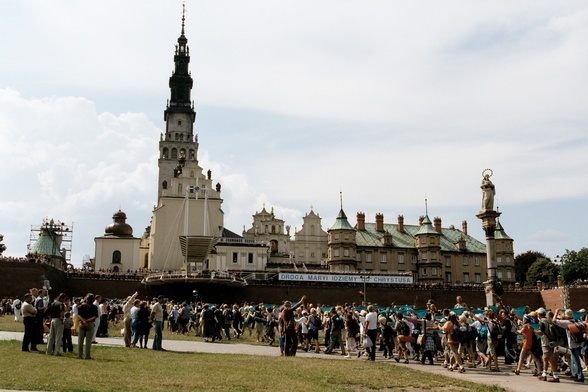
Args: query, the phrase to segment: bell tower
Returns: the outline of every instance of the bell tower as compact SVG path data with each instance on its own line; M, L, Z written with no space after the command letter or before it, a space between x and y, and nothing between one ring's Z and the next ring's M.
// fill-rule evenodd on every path
M198 138L194 134L194 125L196 114L191 96L193 81L189 69L190 56L185 33L185 6L183 7L182 17L181 34L177 41L174 57L175 68L169 80L171 96L167 103L164 113L166 124L165 134L160 135L158 166L159 170L158 185L158 199L166 194L172 178L177 175L178 160L197 163Z

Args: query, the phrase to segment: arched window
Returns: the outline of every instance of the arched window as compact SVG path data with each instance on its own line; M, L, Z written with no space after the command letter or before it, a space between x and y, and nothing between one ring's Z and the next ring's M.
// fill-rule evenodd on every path
M186 155L186 151L183 147L180 151L180 156L185 157Z
M193 178L195 174L193 170L191 170L190 173L190 177Z
M177 133L176 132L174 137L177 142L179 139L179 134Z
M184 133L180 134L180 141L183 141L184 139L184 135L182 134Z
M112 270L113 272L117 273L119 272L119 268L118 266L114 266Z
M194 149L190 149L189 151L190 153L189 158L190 160L194 160L195 158L195 151Z
M168 185L167 181L163 181L162 186L163 189L167 189L167 185Z
M162 158L165 159L169 156L168 152L169 152L167 147L165 147L164 149L163 147L162 154Z
M144 261L144 268L148 268L148 254L145 254Z
M173 159L177 159L177 150L176 148L172 148L171 153L171 158Z
M115 264L120 264L121 262L121 252L117 250L113 252L112 257L112 263Z

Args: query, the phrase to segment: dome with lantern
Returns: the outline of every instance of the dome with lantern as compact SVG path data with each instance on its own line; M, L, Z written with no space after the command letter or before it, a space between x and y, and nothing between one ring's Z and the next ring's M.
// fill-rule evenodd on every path
M127 218L126 214L119 209L113 216L113 223L109 224L105 229L105 236L128 237L133 237L133 230L131 226L126 223L126 218Z

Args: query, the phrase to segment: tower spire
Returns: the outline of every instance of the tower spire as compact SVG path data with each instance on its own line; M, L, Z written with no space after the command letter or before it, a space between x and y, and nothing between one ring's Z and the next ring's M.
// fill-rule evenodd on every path
M182 5L182 24L181 35L184 36L185 32L184 33L185 21L185 0Z

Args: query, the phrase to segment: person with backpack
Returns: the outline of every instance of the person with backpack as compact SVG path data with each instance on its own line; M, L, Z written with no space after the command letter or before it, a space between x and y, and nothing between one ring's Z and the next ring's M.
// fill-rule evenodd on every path
M473 316L475 320L472 324L471 327L477 331L476 343L477 354L481 362L482 367L486 367L488 363L488 358L486 354L488 347L488 332L487 319L482 315L474 315Z
M539 329L538 333L541 337L541 341L543 362L543 368L542 373L538 378L539 380L559 383L558 370L558 366L557 361L559 355L554 352L554 348L558 345L557 340L558 338L556 329L558 328L553 323L553 319L554 315L552 311L548 312L543 308L538 308L536 312L539 319ZM551 367L552 376L548 379L547 370Z
M371 340L371 346L366 346L366 352L367 350L369 360L375 361L376 351L376 341L378 333L378 317L376 309L373 305L369 305L365 323L364 328L364 336Z
M496 352L496 348L501 337L501 328L496 317L495 313L490 309L486 312L488 331L487 337L488 345L488 363L487 367L489 371L500 372L500 369L498 363L498 358ZM495 364L493 369L492 364Z
M580 357L581 349L584 344L582 336L577 336L569 330L569 326L575 323L573 312L571 309L566 309L561 316L559 308L554 312L555 316L552 322L566 331L568 345L571 355L571 376L574 382L584 383L584 376L582 370L582 363ZM562 318L557 319L558 315Z
M309 324L308 339L311 345L314 339L315 345L315 353L320 353L319 331L323 329L321 317L317 313L316 308L311 308L310 313L309 320Z
M330 333L329 344L328 348L323 352L326 354L331 354L335 347L336 343L338 343L341 349L341 355L346 355L345 345L343 339L343 334L345 327L345 321L342 315L340 315L335 307L332 307L329 313L330 317Z
M395 315L397 320L394 328L393 329L397 334L397 340L398 354L399 356L395 358L396 362L399 362L400 358L399 359L400 355L403 355L405 359L404 363L409 364L409 351L406 345L407 342L411 342L412 338L410 331L410 327L404 319L404 315L399 312Z
M447 321L442 328L443 332L447 335L447 344L450 350L450 362L448 368L449 372L455 370L455 363L457 363L460 373L464 373L465 370L461 356L459 353L459 347L465 339L465 334L462 333L460 324L457 316L455 313L451 312Z
M535 335L534 331L530 324L532 320L530 316L526 315L523 318L523 324L521 328L517 333L523 334L523 341L519 358L516 369L512 371L517 375L519 375L523 365L528 355L530 355L532 360L535 362L537 369L541 369L541 364L540 362L531 351Z

